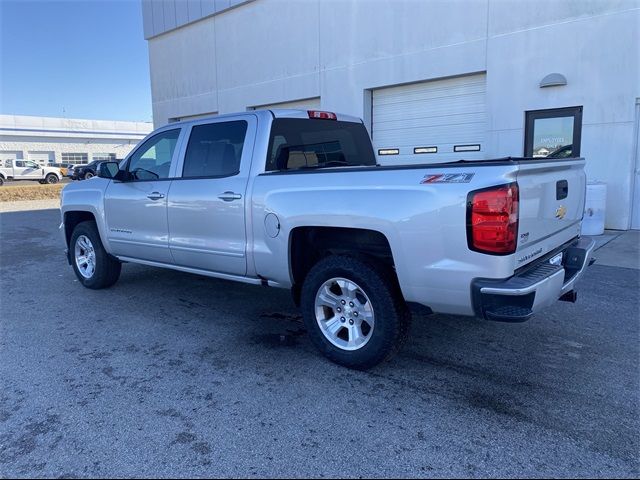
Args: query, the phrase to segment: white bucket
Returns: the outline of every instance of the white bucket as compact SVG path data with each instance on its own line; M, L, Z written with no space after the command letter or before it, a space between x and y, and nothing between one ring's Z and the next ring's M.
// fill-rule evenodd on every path
M605 219L606 199L607 187L606 183L600 182L587 182L584 217L581 231L583 235L603 235L605 227Z

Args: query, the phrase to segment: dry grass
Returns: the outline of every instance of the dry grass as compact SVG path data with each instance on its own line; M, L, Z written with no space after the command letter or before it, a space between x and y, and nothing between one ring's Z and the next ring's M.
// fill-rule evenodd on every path
M60 193L65 184L43 185L13 186L7 186L5 183L5 186L0 187L0 202L7 202L29 200L56 199L60 197Z

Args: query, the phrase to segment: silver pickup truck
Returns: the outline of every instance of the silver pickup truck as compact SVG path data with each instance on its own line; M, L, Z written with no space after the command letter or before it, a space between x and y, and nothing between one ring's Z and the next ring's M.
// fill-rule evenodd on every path
M133 262L259 285L291 289L313 343L330 359L345 366L362 369L372 367L397 351L409 333L411 304L420 304L433 312L473 316L491 320L520 322L559 299L576 301L574 286L591 260L593 241L579 237L585 192L584 159L505 159L404 166L378 166L367 131L360 119L327 111L263 110L170 124L153 132L121 162L103 163L99 177L65 187L61 195L62 229L69 262L83 286L94 289L112 286L119 277L122 263Z

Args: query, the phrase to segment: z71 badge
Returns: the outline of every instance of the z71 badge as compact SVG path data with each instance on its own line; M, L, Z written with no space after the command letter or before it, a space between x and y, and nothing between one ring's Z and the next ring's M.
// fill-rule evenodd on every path
M428 174L424 176L420 183L422 184L443 183L469 183L472 179L476 173L454 173L452 174Z

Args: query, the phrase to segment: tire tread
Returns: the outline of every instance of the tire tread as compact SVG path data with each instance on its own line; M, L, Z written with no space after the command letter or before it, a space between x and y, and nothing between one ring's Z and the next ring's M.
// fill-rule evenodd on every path
M110 256L104 248L95 221L88 220L77 224L73 231L69 247L69 253L74 271L78 279L86 288L93 289L100 289L107 288L115 284L119 278L121 271L121 262ZM83 234L90 238L96 253L96 270L93 277L89 279L84 278L78 271L73 258L73 252L75 248L76 239Z

